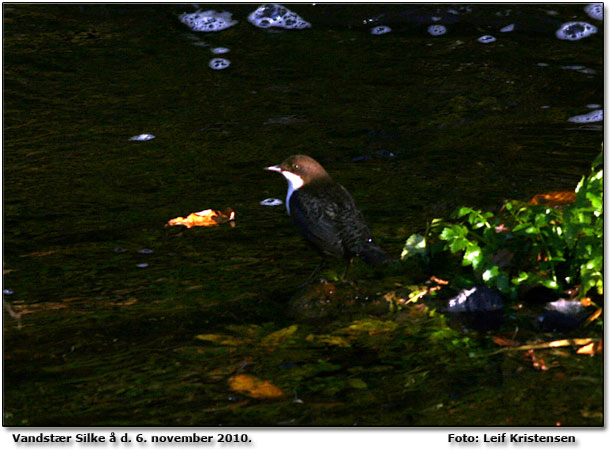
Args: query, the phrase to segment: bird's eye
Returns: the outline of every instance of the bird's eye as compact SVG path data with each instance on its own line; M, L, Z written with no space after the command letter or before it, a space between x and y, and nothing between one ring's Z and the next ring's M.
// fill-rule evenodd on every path
M299 165L297 164L293 164L293 170L299 169Z

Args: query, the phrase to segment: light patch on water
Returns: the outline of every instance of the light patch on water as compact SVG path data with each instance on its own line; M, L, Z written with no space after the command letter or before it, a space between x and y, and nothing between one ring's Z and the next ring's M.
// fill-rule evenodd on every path
M371 29L370 32L373 35L380 35L388 33L392 31L393 30L389 27L384 25L379 25L381 26L377 26Z
M263 200L260 203L260 205L265 206L278 206L284 203L280 200L275 198L268 198Z
M446 34L447 30L445 26L441 25L430 25L427 30L430 35L434 36L438 36Z
M597 33L597 27L585 22L568 22L563 24L556 32L556 38L564 40L579 40L583 38L587 37L593 34Z
M303 19L298 15L282 5L276 4L267 4L259 7L248 16L248 21L255 26L259 28L267 28L274 27L288 29L301 29L310 28L311 24Z
M151 134L139 134L141 135L134 136L129 139L129 141L146 141L151 140L155 138L155 136Z
M568 119L569 122L578 123L585 123L598 122L603 121L603 110L599 109L586 114L574 116Z
M190 27L192 31L207 32L221 31L230 27L238 23L238 20L232 20L232 13L224 11L220 12L212 10L204 11L198 10L195 12L190 14L184 13L179 16L181 22Z
M209 63L209 67L213 69L214 70L221 70L226 68L230 66L230 61L226 59L222 58L213 58Z

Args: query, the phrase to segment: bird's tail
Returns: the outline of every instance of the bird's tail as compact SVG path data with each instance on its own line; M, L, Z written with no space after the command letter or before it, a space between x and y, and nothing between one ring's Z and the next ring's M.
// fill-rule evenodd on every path
M375 266L392 262L396 260L389 255L382 249L376 245L372 243L368 245L360 251L358 256L367 264Z

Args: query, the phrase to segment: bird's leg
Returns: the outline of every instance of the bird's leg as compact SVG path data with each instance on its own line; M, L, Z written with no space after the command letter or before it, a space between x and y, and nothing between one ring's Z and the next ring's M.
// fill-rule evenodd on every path
M320 270L324 265L325 261L325 257L322 257L320 262L316 268L314 270L306 281L302 284L297 287L297 289L303 288L305 286L312 282L315 276Z
M348 271L352 260L352 258L349 258L347 262L346 268L345 270L341 281L345 281L347 276Z

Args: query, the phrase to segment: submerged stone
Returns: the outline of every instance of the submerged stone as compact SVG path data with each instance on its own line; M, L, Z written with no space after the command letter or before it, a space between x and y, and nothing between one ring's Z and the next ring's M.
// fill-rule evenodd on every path
M568 22L563 24L556 32L556 37L563 40L579 40L583 38L587 37L593 34L597 33L597 27L585 22Z
M238 21L232 19L232 13L224 11L220 12L212 10L204 11L198 10L194 13L189 14L184 13L179 16L181 22L190 27L192 31L207 32L221 31L230 27L238 23Z
M303 19L295 13L283 6L278 4L266 4L259 7L248 16L248 21L255 26L259 28L266 28L275 27L287 29L301 29L310 28L311 24Z

